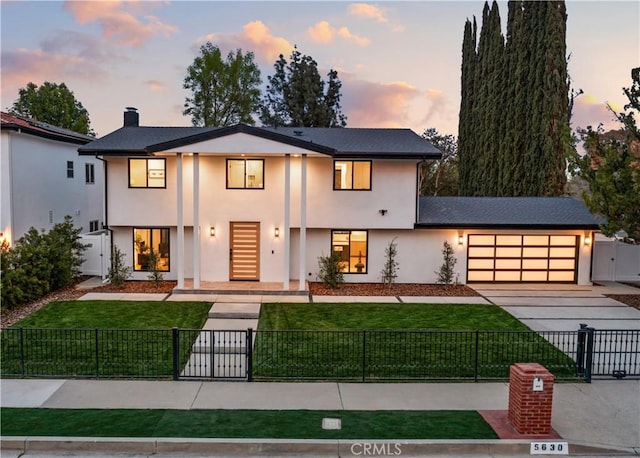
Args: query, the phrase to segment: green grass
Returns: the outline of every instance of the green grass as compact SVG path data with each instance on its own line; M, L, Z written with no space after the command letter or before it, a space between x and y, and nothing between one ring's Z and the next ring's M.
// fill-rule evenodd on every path
M524 324L499 307L492 305L454 304L420 304L340 303L328 304L263 304L259 324L260 330L390 330L438 329L443 330L530 330Z
M97 301L65 301L53 302L26 318L13 325L13 328L21 327L44 328L89 328L112 329L163 329L175 327L188 329L201 328L205 321L211 305L205 302L140 301Z
M165 378L172 376L172 326L196 331L181 333L180 352L180 363L185 364L189 356L191 347L207 317L211 305L205 302L119 301L66 301L52 303L1 333L2 375L120 377L142 377Z
M197 438L266 438L309 439L387 439L391 440L416 439L497 439L496 434L476 411L321 411L299 410L146 410L120 409L47 409L3 408L1 412L1 426L3 436L72 436L95 437L174 437ZM323 417L340 418L342 422L342 430L322 430L321 426Z
M253 374L256 379L337 379L365 381L369 380L508 379L509 367L516 362L538 362L544 365L559 378L575 378L575 370L573 360L498 306L488 305L426 304L366 304L268 304L263 306L253 356Z

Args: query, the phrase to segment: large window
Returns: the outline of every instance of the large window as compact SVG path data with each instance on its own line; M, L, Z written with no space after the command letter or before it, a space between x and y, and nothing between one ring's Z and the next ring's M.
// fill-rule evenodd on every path
M371 190L371 161L350 161L336 160L334 163L334 190Z
M264 159L227 159L227 189L264 189Z
M368 247L367 241L368 237L367 231L349 230L332 230L332 253L336 253L340 255L341 261L341 271L347 273L367 273Z
M153 270L153 256L155 253L157 262L156 266L158 271L169 271L169 255L170 251L169 246L169 228L134 228L133 232L134 240L134 271L149 271Z
M129 187L136 188L166 188L166 183L165 179L166 159L129 159Z

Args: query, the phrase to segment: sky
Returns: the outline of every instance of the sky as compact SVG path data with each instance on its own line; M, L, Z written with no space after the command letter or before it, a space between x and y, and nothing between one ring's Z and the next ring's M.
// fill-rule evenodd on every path
M461 50L465 20L476 17L480 28L484 1L398 1L376 2L310 1L0 1L1 48L0 99L3 112L17 99L19 89L29 83L64 82L88 111L94 131L101 137L121 127L125 107L138 107L141 126L191 126L190 118L181 114L188 92L181 87L188 67L207 40L220 47L224 54L237 48L254 53L265 86L279 53L288 58L295 44L301 52L314 58L322 75L335 68L342 83L342 104L348 127L404 127L420 133L429 128L457 136L460 89ZM567 0L567 53L570 57L568 68L573 88L585 91L575 102L572 128L603 125L607 128L618 128L606 104L620 111L627 101L622 88L631 86L631 69L640 65L640 1L587 1ZM506 27L507 2L499 1L503 31Z

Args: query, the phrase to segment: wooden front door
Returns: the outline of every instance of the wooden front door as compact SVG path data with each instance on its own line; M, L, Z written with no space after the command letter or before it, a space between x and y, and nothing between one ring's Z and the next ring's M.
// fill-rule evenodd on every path
M230 264L230 280L249 280L258 281L260 268L260 222L230 222L230 250L229 254Z

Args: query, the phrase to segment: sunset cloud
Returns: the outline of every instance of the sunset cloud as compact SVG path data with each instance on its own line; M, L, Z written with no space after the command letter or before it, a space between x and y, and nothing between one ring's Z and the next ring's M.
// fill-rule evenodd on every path
M315 43L327 44L333 41L336 36L340 37L346 40L354 43L360 46L366 46L370 44L370 40L351 33L347 27L335 28L330 25L327 21L321 21L311 27L307 31L309 36Z
M620 124L608 108L605 101L598 100L593 96L586 93L575 98L574 103L571 123L573 130L582 129L586 129L589 125L595 129L601 122L605 131L620 128ZM621 107L613 106L614 109L621 111Z
M350 75L341 75L343 86L342 92L346 95L343 100L344 110L348 117L348 126L353 127L406 127L409 120L409 105L421 96L421 91L405 82L379 83L357 79Z
M283 38L274 36L265 24L261 21L255 21L247 23L243 27L243 32L239 34L226 35L221 33L213 33L201 37L196 41L199 46L209 41L223 49L230 51L240 48L245 52L253 52L259 62L270 65L274 63L278 58L281 53L288 57L293 49L293 45Z
M163 83L161 81L155 80L148 80L143 83L153 92L164 92L167 90L167 86Z
M349 5L348 10L349 14L356 16L372 19L378 22L387 24L388 20L383 9L373 5L362 3L354 3Z
M137 47L142 45L151 38L157 35L170 36L178 31L177 27L163 23L157 16L148 15L144 16L140 13L145 8L135 2L109 1L66 1L63 8L73 15L74 19L80 24L84 25L94 22L100 23L105 38L113 40L122 45ZM138 13L143 17L136 17ZM154 6L153 2L148 4Z

